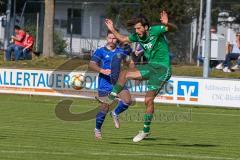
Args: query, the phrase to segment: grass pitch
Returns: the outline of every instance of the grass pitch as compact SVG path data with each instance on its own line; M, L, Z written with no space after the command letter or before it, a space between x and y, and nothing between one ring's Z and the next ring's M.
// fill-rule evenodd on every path
M144 106L142 103L138 103L121 116L121 128L116 130L113 126L112 119L108 115L105 121L103 128L103 140L96 141L93 134L95 123L94 119L86 121L64 121L57 118L55 114L55 106L62 98L35 96L31 97L27 96L11 95L0 95L0 160L78 160L82 159L86 160L90 159L102 160L142 159L161 160L240 160L240 110L217 108L208 108L187 106L183 106L156 104L156 111L154 120L151 126L151 134L149 138L139 143L133 143L132 139L143 126L142 117ZM79 99L75 99L71 111L77 114L94 109L98 104L94 101Z

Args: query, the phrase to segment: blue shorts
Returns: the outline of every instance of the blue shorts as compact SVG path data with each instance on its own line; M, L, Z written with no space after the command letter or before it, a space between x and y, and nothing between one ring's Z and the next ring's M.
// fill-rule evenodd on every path
M98 96L101 97L105 97L109 95L111 93L113 85L112 87L112 84L110 88L110 86L103 88L104 87L100 87L98 90ZM123 90L128 90L127 86L124 86Z

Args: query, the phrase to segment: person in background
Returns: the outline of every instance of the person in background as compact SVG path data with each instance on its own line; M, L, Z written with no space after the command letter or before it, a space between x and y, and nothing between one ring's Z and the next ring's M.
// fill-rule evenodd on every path
M31 52L33 48L34 42L34 37L31 35L30 35L29 31L26 31L26 35L24 41L23 40L24 47L22 52L22 56L24 60L31 60L32 58Z
M240 32L237 32L236 35L236 42L232 44L228 43L227 47L227 51L228 53L225 58L224 62L219 64L219 65L216 66L216 69L223 70L223 72L232 72L231 69L236 70L240 68ZM238 61L237 62L237 64L230 69L231 65L231 61L234 60Z
M26 35L25 31L20 28L20 27L16 25L15 27L14 25L15 35L16 36L11 36L11 41L13 43L9 45L6 51L5 58L6 61L10 61L12 57L12 52L14 52L14 57L15 61L19 60L20 57L23 49L25 47L23 43L24 40Z

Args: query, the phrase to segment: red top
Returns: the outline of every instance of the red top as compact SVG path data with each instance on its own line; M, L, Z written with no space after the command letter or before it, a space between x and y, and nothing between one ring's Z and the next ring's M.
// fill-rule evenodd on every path
M26 47L30 45L30 48L28 49L32 49L34 44L34 40L33 36L29 35L27 35L24 40L23 43L25 48Z
M26 35L26 34L23 30L19 30L18 34L17 32L16 34L16 38L20 39L20 41L15 41L15 43L16 45L24 47L23 42Z

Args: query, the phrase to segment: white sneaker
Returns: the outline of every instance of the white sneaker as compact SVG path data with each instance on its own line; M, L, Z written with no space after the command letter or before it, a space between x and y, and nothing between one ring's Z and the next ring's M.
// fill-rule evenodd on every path
M223 72L227 72L228 73L232 72L228 67L224 67L223 70Z
M118 115L117 116L113 110L111 113L110 111L110 115L113 119L113 123L114 121L115 128L119 129L120 127L120 125Z
M133 142L138 142L142 140L148 136L149 135L151 134L149 133L144 133L143 131L139 131L139 135L138 133L133 139Z
M236 65L231 68L231 69L236 70L240 69L239 65Z
M215 68L219 70L222 70L223 68L223 63L219 63L221 64L218 64Z
M101 130L99 130L95 128L94 130L95 136L95 137L97 140L101 140L102 139Z

